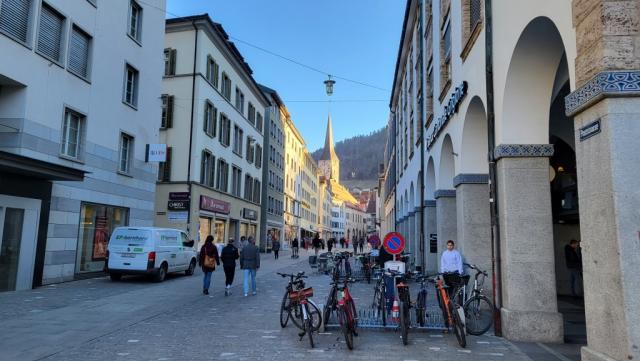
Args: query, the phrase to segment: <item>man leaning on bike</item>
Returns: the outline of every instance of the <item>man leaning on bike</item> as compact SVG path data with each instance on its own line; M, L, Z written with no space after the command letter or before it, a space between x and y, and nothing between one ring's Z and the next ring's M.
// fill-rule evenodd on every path
M446 244L448 249L442 253L440 265L440 271L443 275L444 282L448 286L447 293L450 298L454 296L458 287L462 285L463 265L462 257L459 251L455 249L455 244L453 240L448 240Z

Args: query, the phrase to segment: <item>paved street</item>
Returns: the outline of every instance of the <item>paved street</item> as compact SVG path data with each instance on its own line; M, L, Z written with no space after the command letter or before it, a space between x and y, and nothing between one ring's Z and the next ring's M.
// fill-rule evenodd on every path
M517 345L493 336L468 337L468 347L460 350L453 335L444 335L436 331L410 333L410 345L402 346L397 332L363 330L355 340L355 350L349 352L340 334L335 331L316 335L316 349L310 349L307 338L299 343L296 330L290 323L284 330L279 327L278 312L285 281L274 273L278 271L310 271L304 251L299 260L292 260L286 252L276 263L271 254L263 255L263 265L259 272L258 296L242 297L242 278L237 273L233 296L224 297L222 286L222 272L215 272L212 294L208 296L201 295L201 274L191 277L176 275L161 284L150 283L140 278L127 278L116 284L105 277L43 287L35 290L1 293L0 328L4 331L0 341L0 360L232 360L317 360L347 357L356 360L507 360L511 361L578 360L576 347L562 345L551 347L534 344ZM307 281L315 290L315 301L323 303L328 288L328 276L313 276ZM355 288L356 304L368 305L370 297L359 290L370 290L369 286L359 285Z

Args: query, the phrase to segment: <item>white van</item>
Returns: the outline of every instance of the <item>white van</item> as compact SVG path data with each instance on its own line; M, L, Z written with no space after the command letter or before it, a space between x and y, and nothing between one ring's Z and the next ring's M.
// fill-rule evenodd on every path
M193 246L193 241L189 241L187 234L181 230L150 227L117 227L109 240L106 262L106 268L112 280L116 281L121 279L122 275L132 274L152 276L156 282L162 282L168 273L184 271L188 275L193 275L196 265L197 253Z

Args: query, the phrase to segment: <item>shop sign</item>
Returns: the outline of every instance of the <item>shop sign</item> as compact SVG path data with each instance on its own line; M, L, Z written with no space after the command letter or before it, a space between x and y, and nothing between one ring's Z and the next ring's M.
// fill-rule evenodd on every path
M200 198L200 209L216 213L226 214L230 214L230 203L218 200L207 196L201 195Z
M243 218L251 220L257 220L257 211L251 209L245 208L243 208Z
M146 162L165 162L167 153L167 144L146 144Z
M171 200L169 201L168 202L168 210L171 211L185 211L189 210L190 206L190 201L188 200Z
M188 215L188 211L171 211L167 213L168 221L170 222L183 223L187 221Z
M580 135L580 141L583 141L601 132L601 128L600 119L597 119L597 120L579 129Z
M188 200L190 199L190 195L189 192L170 192L169 195L169 200Z
M444 113L439 117L437 119L430 134L427 137L426 145L428 150L432 146L435 141L448 122L453 116L457 111L460 104L466 95L468 87L468 83L464 80L461 85L455 88L448 102L444 109Z

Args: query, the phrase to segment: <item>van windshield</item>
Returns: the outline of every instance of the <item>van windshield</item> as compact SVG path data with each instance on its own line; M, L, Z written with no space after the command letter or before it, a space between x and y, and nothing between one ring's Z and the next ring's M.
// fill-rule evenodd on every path
M110 241L111 244L126 245L132 244L141 245L146 243L151 237L151 231L147 230L133 229L128 229L117 229L112 235Z

